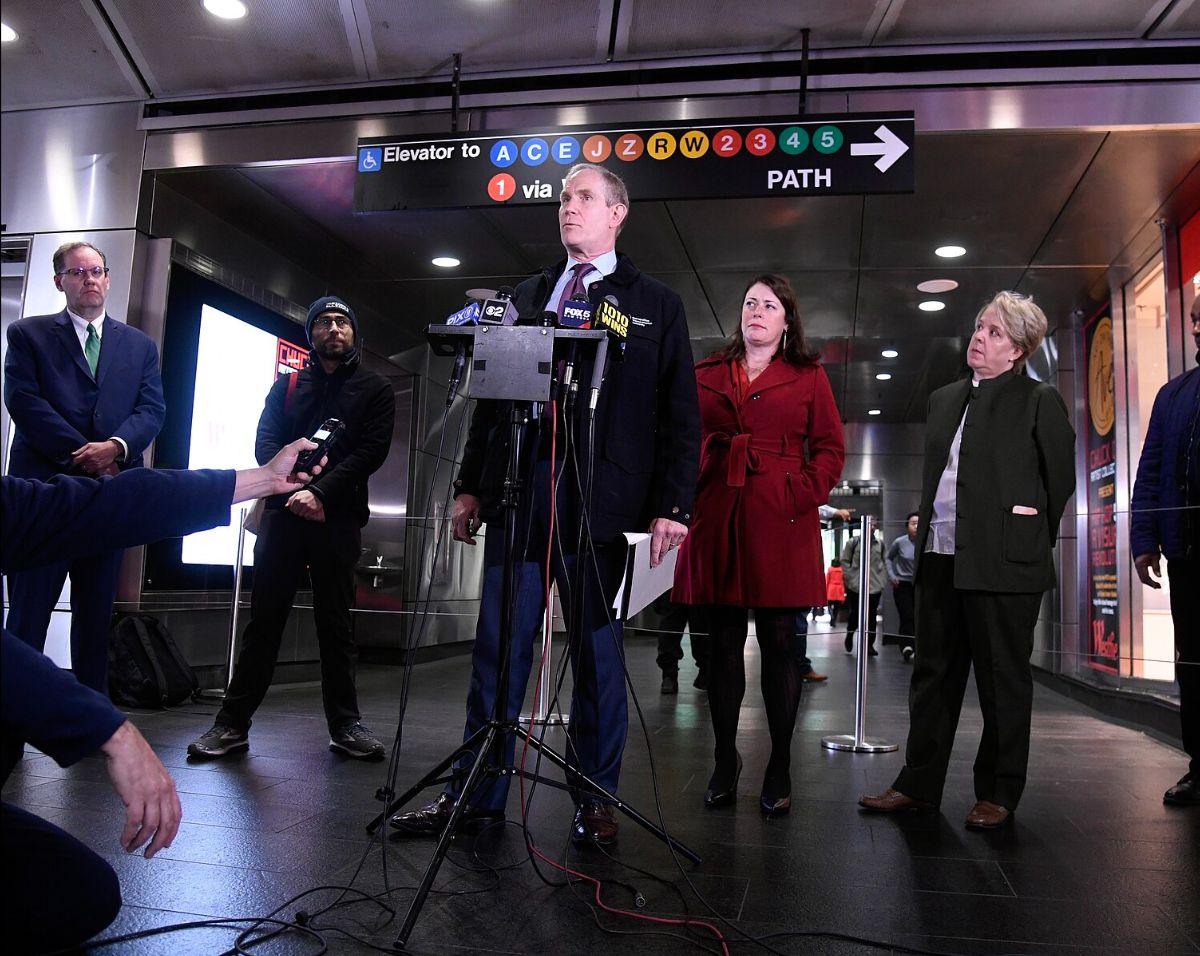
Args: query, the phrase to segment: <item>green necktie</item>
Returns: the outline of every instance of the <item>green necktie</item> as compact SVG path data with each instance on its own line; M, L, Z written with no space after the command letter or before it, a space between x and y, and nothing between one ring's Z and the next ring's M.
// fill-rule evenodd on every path
M95 379L101 345L100 340L93 324L89 323L87 326L87 338L84 347L84 355L92 375Z

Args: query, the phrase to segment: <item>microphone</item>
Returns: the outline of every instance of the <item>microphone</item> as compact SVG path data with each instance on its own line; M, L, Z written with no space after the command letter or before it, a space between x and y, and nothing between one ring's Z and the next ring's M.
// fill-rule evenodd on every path
M467 325L474 325L478 324L480 317L480 303L472 301L464 307L451 315L446 319L445 324L454 326Z
M458 343L456 347L456 355L449 382L446 400L446 408L451 407L459 389L465 371L466 349L465 343Z
M591 329L593 306L587 300L571 299L562 304L562 314L559 324L559 328L574 329ZM574 388L576 392L578 385L573 380L578 354L578 343L573 340L568 344L564 362L564 370L561 385L566 391Z
M618 299L612 295L608 295L597 305L593 317L594 327L603 329L609 333L608 338L615 342L618 348L617 357L622 359L627 342L630 319L628 315L620 311Z
M479 320L480 324L511 326L517 323L518 313L516 308L512 301L515 290L510 287L502 287L495 297L487 299L483 304Z
M620 311L618 298L608 294L596 307L593 318L594 327L606 330L606 334L599 344L591 382L591 398L589 404L590 415L594 418L601 388L606 377L608 369L610 343L615 343L617 347L616 356L619 361L623 357L628 335L630 320L628 315Z
M451 407L459 389L465 370L465 365L467 350L466 342L460 339L455 346L456 351L454 363L448 385L447 395L445 404L447 408ZM478 302L470 302L469 304L447 318L446 325L459 326L478 325L481 310Z
M590 302L577 299L566 300L563 306L560 327L576 329L590 329L592 325L593 307Z

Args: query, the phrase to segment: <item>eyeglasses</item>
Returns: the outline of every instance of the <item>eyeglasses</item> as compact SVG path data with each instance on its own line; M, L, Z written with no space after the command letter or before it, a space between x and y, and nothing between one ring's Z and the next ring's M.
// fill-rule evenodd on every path
M98 279L110 273L109 267L95 266L96 267L86 268L77 267L64 270L57 275L62 276L69 276L81 279L88 275Z
M326 330L336 325L345 328L352 328L352 322L348 316L327 316L318 317L314 322L314 327Z

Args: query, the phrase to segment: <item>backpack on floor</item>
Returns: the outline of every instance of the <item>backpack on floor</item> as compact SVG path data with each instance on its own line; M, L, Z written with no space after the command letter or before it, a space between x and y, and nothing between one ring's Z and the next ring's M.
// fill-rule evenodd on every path
M108 651L109 690L112 700L117 704L130 707L159 708L183 703L199 690L198 680L162 622L150 615L130 614L119 617L111 632Z

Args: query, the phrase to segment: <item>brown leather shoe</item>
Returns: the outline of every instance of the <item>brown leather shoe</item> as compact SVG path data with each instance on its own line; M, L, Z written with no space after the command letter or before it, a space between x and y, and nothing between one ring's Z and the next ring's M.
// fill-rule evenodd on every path
M817 672L815 670L811 670L803 675L803 680L807 682L822 682L828 680L828 675Z
M936 809L935 805L927 802L914 799L892 788L889 788L881 794L873 796L867 795L861 796L858 802L860 807L873 812L890 813L907 811L930 812Z
M611 845L616 842L618 827L611 806L595 800L584 800L576 809L573 823L572 838L577 844L595 844L603 846Z
M966 827L974 829L996 829L1007 823L1013 814L1006 808L988 801L979 800L974 806L966 818L965 823Z

